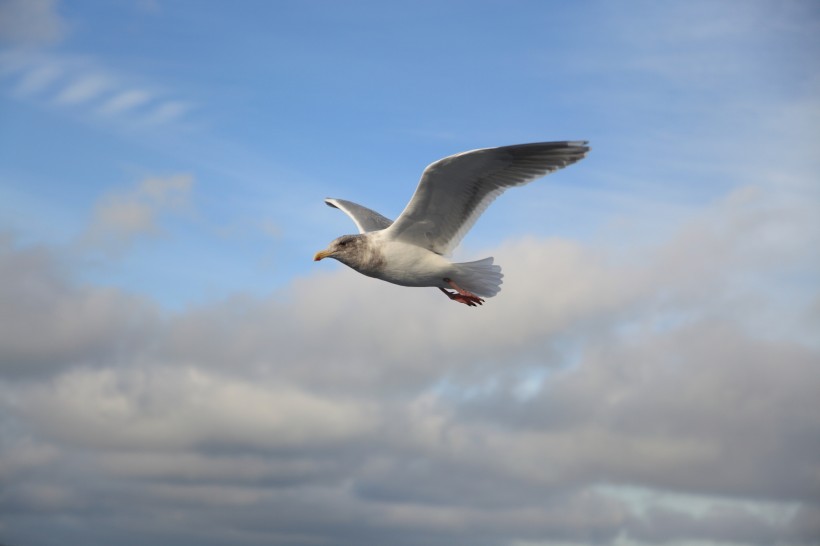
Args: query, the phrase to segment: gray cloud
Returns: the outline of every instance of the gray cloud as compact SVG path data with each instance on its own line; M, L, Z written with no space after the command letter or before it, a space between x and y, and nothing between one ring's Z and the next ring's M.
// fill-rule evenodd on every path
M436 291L401 289L340 270L296 280L288 291L262 300L241 296L168 315L141 298L72 281L53 249L21 247L6 237L0 259L3 304L0 457L2 523L9 541L73 534L56 515L97 522L83 540L102 544L127 534L135 544L153 540L171 544L287 544L304 541L320 544L470 544L611 543L620 537L638 544L689 541L801 544L817 540L819 426L815 398L820 382L816 288L782 283L817 271L819 264L788 237L810 241L816 202L798 199L773 201L765 188L738 191L707 209L662 244L640 249L604 250L559 240L528 239L506 244L494 252L506 273L504 292L477 312L446 303ZM651 491L658 500L636 505L622 487ZM664 504L671 493L693 496L689 506ZM783 305L778 296L790 291L804 296Z
M80 365L116 366L128 355L139 354L145 347L146 340L158 334L161 321L157 309L150 303L114 290L81 286L72 281L60 257L45 247L18 248L8 235L0 238L0 299L3 303L3 326L0 330L0 376L8 379L53 374Z

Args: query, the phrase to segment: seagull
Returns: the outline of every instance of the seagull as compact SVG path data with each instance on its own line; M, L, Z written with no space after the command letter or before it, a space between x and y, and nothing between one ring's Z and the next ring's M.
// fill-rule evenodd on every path
M412 287L437 287L451 300L470 306L482 305L486 298L495 296L500 290L503 275L492 257L466 263L453 263L447 257L493 200L510 187L521 186L582 159L590 151L586 141L561 141L523 144L472 150L449 156L432 163L424 170L415 192L404 210L395 221L361 205L341 199L327 198L325 203L346 213L358 228L359 234L344 235L333 240L326 249L315 254L314 261L333 258L362 274L398 285Z

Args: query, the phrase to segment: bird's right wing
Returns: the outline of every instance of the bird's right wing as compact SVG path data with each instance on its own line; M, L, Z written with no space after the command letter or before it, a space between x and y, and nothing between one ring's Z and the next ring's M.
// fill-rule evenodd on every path
M391 238L420 246L440 254L449 254L494 198L508 188L522 185L569 165L583 158L589 150L586 141L562 141L526 144L474 150L447 157L429 165L424 172L415 193L406 207L386 233Z
M392 225L393 221L370 209L352 202L344 200L331 198L326 198L325 202L327 205L338 209L347 214L354 222L361 233L382 230Z

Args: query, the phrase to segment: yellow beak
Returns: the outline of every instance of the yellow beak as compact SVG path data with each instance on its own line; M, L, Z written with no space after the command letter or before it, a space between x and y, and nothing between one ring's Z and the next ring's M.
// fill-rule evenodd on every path
M317 252L314 257L313 260L315 261L319 261L331 255L333 253L326 250L322 250L324 251Z

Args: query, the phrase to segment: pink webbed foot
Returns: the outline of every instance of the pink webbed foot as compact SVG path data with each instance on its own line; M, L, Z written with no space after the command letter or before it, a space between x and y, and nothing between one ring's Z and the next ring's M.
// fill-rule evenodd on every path
M445 278L444 281L448 283L456 292L454 293L440 287L438 288L450 299L469 306L478 306L483 304L484 300L472 293L463 289L456 284L449 278Z
M478 297L472 295L468 296L456 293L450 292L443 288L438 288L452 300L471 306L482 305L484 300Z

